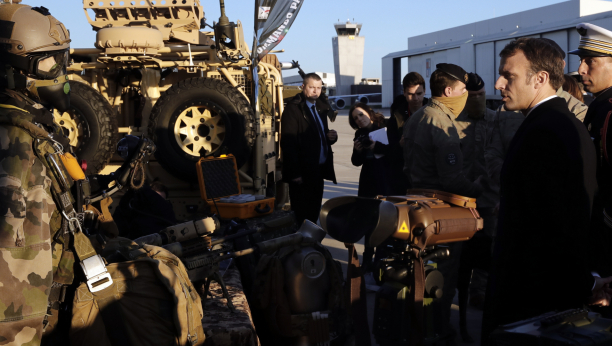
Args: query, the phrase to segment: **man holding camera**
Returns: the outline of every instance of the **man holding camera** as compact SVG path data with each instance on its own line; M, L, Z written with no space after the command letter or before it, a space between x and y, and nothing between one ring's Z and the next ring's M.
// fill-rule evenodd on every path
M478 180L474 183L465 176L463 169L464 163L460 139L456 126L456 120L465 108L468 93L465 86L468 81L468 73L457 65L449 64L438 64L430 80L430 85L432 96L428 104L412 115L404 126L404 154L405 162L404 171L407 175L412 187L416 189L433 189L471 197L478 197L482 190ZM444 276L444 284L443 295L440 302L443 315L443 329L450 328L450 311L457 283L458 271L461 243L449 243L450 257L439 262L438 268Z
M589 220L594 195L597 188L595 178L596 156L589 134L581 123L568 109L566 101L556 95L556 91L563 82L563 56L554 46L544 40L529 38L521 38L510 43L501 51L500 76L495 86L501 93L506 110L513 111L520 110L526 117L510 144L501 174L501 198L497 233L483 319L483 344L496 326L536 316L550 311L578 308L587 303L608 304L609 300L607 285L612 279L594 278L591 274L586 253L589 236Z

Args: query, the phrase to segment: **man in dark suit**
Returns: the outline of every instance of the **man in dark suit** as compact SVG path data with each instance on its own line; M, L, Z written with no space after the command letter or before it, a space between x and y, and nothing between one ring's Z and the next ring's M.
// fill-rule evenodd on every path
M556 96L556 91L563 82L563 57L551 44L541 39L521 38L510 43L501 51L500 76L495 86L500 91L507 110L520 110L526 117L510 144L501 173L501 195L497 237L493 254L493 265L487 293L483 318L483 344L496 326L521 320L551 311L582 307L586 303L609 304L607 285L612 278L602 279L591 274L587 259L590 215L596 187L596 156L590 137L582 123L569 111L565 100Z
M338 137L335 130L329 130L326 116L330 106L318 100L321 94L322 80L318 75L311 73L304 77L302 86L303 92L295 96L287 105L281 117L281 150L283 166L282 172L284 181L289 183L289 190L291 209L295 212L297 221L300 225L305 219L317 223L323 195L324 179L336 182L331 145L335 143Z

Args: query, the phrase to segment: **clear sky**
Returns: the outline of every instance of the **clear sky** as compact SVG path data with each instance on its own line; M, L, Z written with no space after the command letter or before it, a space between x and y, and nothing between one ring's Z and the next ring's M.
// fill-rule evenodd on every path
M361 35L365 37L365 47L363 77L374 78L381 78L381 58L391 52L407 49L407 38L414 36L531 9L561 2L557 0L515 0L511 1L493 0L426 0L422 1L408 0L304 0L303 6L288 34L276 49L285 49L285 53L278 54L280 61L298 60L306 72L320 71L333 73L332 37L335 36L334 23L349 19L363 24ZM73 48L86 48L93 47L95 35L87 21L82 6L82 0L23 0L24 4L47 7L55 17L62 21L71 32ZM245 29L245 36L250 47L252 45L254 0L225 0L226 12L231 21L241 21ZM218 20L220 12L218 0L200 0L204 8L205 15L209 24ZM298 74L293 71L285 71L284 76Z

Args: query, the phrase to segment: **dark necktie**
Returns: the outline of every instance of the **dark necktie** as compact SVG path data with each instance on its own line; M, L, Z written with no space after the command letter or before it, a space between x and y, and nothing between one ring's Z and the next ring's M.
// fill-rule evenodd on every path
M321 119L319 117L317 120L318 114L316 111L315 106L314 104L311 108L311 111L313 116L313 120L315 120L316 126L318 130L321 139L321 143L325 157L327 158L327 154L328 150L325 135L323 132L322 126L323 124Z

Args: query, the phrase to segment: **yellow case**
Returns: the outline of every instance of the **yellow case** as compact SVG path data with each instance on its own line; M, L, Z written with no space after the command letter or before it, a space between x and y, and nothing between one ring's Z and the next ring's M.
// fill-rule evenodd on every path
M196 167L198 174L198 179L201 198L207 202L211 208L220 218L227 219L231 219L235 218L244 219L252 218L267 215L273 212L275 204L275 198L268 198L256 201L244 203L222 203L218 201L219 198L232 196L241 194L241 187L239 181L239 177L238 170L234 156L230 155L221 155L221 157L210 157L202 158L197 162ZM223 189L227 194L216 196L208 196L206 185L207 183L205 176L207 167L213 169L213 165L218 165L220 160L231 160L233 164L224 164L222 168L216 167L217 171L213 179L223 179L223 182L217 182L217 184L226 184L225 189ZM215 182L209 181L209 192L212 187ZM216 203L212 202L214 197ZM233 176L235 179L228 179ZM231 168L229 167L233 167L233 173ZM212 177L208 176L209 180Z

